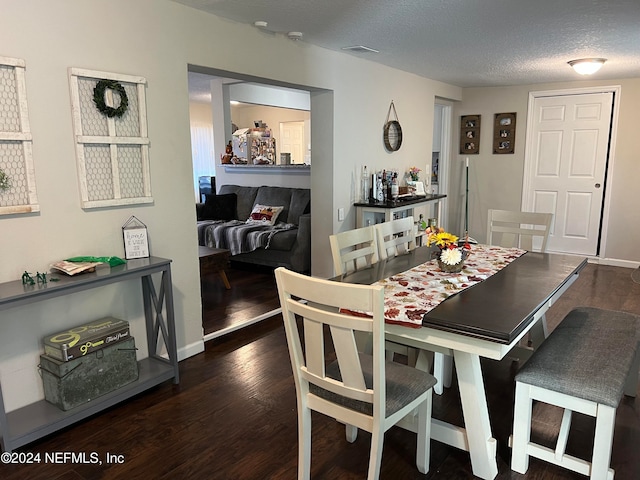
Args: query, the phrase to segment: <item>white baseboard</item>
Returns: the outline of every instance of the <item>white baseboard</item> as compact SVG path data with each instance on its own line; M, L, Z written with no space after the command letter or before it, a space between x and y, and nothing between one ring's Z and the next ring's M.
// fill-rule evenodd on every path
M597 258L591 263L596 263L602 265L614 266L627 268L634 269L640 267L640 262L634 261L623 260L611 258ZM592 260L590 258L590 263Z
M279 314L282 313L282 309L280 307L263 314L252 318L240 323L235 324L220 330L218 330L204 336L203 339L204 342L211 340L230 333L259 322L266 319Z
M245 321L205 335L201 341L194 342L184 347L178 349L178 361L180 361L203 352L205 349L205 342L233 332L279 314L282 312L282 308L278 308L258 316Z
M198 354L204 351L204 341L200 340L179 349L178 350L178 361L180 361L190 357Z

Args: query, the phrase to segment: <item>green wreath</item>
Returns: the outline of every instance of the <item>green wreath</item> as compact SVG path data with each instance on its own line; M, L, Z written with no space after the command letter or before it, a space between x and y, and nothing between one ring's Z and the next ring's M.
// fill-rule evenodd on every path
M9 177L4 170L0 168L0 191L4 191L9 189L11 186L11 182Z
M124 87L118 82L114 80L99 80L94 90L94 94L93 99L96 106L99 111L110 118L115 117L120 117L127 111L128 105L128 98ZM107 106L105 102L105 92L108 88L116 92L120 97L120 105L116 108Z

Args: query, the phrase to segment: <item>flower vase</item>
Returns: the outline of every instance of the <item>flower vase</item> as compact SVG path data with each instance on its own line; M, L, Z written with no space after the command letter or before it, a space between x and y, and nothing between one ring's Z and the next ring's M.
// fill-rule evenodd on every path
M459 273L457 272L463 271L462 270L464 266L464 259L462 260L458 263L454 265L449 265L445 263L439 258L437 260L440 270L446 273Z
M446 273L459 273L464 267L465 260L468 256L467 250L463 249L459 249L461 252L461 259L458 263L451 265L446 263L442 261L441 257L441 253L437 256L437 260L440 270Z

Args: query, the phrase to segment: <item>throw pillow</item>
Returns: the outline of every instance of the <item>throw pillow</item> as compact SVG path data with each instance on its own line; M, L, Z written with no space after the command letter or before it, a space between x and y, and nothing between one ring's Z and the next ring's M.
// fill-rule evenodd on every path
M268 225L275 225L278 215L283 211L284 207L282 206L268 206L257 204L255 204L249 218L246 223L260 223Z
M236 208L237 204L237 196L234 192L229 194L213 195L206 195L205 198L206 198L202 213L202 220L222 220L226 221L233 220L237 218Z

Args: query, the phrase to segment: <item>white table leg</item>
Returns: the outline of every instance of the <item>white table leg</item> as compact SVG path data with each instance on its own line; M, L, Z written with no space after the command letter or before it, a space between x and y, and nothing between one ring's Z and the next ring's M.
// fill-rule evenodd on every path
M454 350L454 356L465 425L471 460L474 475L487 480L493 480L498 473L496 457L497 442L492 436L479 356L474 354Z

